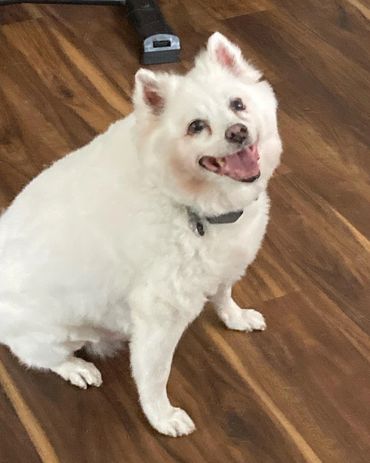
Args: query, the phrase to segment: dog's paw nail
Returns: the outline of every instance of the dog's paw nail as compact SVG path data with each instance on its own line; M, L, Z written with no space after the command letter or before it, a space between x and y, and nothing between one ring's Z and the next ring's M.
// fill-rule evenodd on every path
M187 413L183 410L179 408L172 408L169 414L156 420L152 423L155 428L161 433L173 437L177 437L189 434L195 430L195 426L192 420Z

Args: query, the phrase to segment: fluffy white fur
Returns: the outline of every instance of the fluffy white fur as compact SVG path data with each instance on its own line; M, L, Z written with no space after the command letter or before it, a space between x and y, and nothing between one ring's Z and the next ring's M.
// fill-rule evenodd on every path
M60 160L44 171L23 190L0 219L0 338L26 366L52 370L76 386L101 385L101 375L94 365L74 356L74 352L84 346L94 353L110 353L122 341L129 340L133 376L137 385L143 411L154 428L167 435L176 436L190 433L195 426L185 411L172 407L165 391L175 348L184 330L201 311L206 300L211 299L221 319L231 329L248 331L265 328L264 318L255 310L241 310L231 298L231 287L254 259L262 241L268 219L269 201L265 190L269 179L279 162L281 147L276 120L276 101L269 83L260 80L261 74L244 60L239 49L218 32L209 39L207 47L198 57L194 68L185 76L153 73L147 70L139 70L136 76L133 113L113 125L89 144ZM226 127L242 121L248 128L251 139L259 144L261 178L252 183L244 183L207 171L198 164L202 155L221 156L232 151L224 135ZM205 236L198 236L189 222L187 206L202 217L243 209L245 214L234 224L205 224ZM212 129L193 136L187 135L187 126L195 118L207 119ZM248 108L239 114L229 109L229 100L235 97L241 97Z

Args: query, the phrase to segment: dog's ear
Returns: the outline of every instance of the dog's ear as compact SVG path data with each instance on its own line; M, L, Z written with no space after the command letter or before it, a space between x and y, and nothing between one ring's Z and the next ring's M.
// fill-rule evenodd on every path
M135 76L135 80L134 103L136 108L143 105L154 114L157 115L161 113L164 107L165 101L163 85L163 76L159 77L156 73L145 69L139 69Z
M254 82L257 82L263 75L252 65L243 58L240 48L228 40L225 36L218 32L216 32L209 37L207 45L207 52L210 58L214 60L238 77L243 77L244 76Z

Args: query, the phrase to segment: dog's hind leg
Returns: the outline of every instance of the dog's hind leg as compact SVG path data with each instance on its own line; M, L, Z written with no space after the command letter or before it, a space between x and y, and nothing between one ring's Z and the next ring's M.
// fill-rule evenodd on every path
M85 389L89 386L95 386L99 387L102 383L102 379L100 371L96 367L93 363L83 360L72 355L63 361L59 366L51 368L51 370L58 374L64 379L81 388Z
M266 324L263 315L259 312L253 309L243 309L238 306L232 298L230 286L221 285L216 293L211 300L219 317L229 329L249 332L255 330L263 330L266 328Z
M81 388L85 389L88 385L100 386L102 383L101 374L94 364L74 356L74 352L78 350L84 345L84 341L56 341L53 336L42 333L28 333L27 335L15 337L6 341L11 350L20 360L24 364L29 367L34 368L50 370L56 373L64 379Z

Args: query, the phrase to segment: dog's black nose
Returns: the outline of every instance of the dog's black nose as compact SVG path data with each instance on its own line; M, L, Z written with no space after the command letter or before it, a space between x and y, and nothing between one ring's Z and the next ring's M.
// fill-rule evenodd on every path
M242 123L238 123L232 125L226 129L225 134L225 138L230 142L235 143L242 144L247 140L248 136L248 131L247 127L243 124Z

